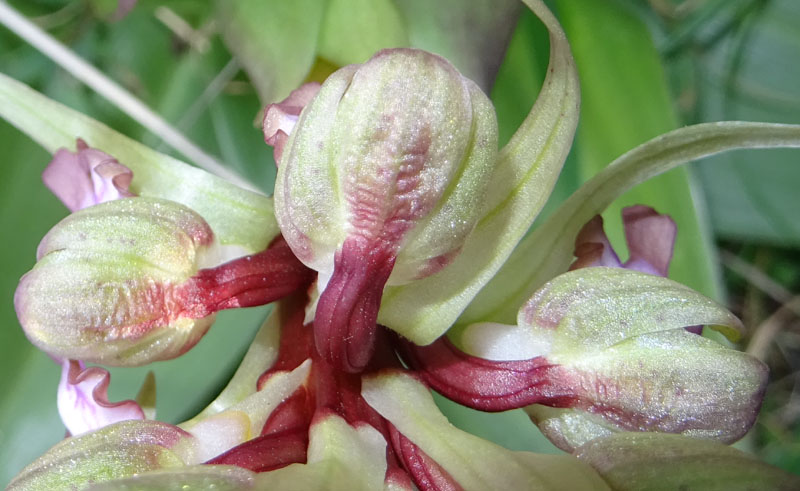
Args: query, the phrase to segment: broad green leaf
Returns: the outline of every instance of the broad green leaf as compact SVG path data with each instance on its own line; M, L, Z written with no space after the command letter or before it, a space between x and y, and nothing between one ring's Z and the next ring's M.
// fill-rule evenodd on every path
M572 44L582 84L582 108L578 134L577 161L582 181L588 180L618 156L644 142L679 126L673 107L660 58L644 20L617 1L558 0L557 4L560 18ZM670 277L715 298L720 298L719 274L701 202L695 201L692 191L692 179L686 167L651 179L614 200L604 213L606 231L613 245L625 244L620 214L623 207L638 204L653 206L658 212L670 215L677 222L679 231L670 270Z
M274 216L272 202L269 198L240 188L206 172L159 153L114 131L103 124L47 98L13 79L0 74L0 115L36 141L51 153L62 147L74 148L76 138L82 138L91 146L105 151L133 170L134 174L131 190L137 194L169 199L186 205L198 212L207 221L222 244L239 246L250 252L262 251L279 232Z
M555 18L539 0L531 0L526 3L542 20L549 29L551 46L550 65L541 93L525 122L499 154L497 164L489 184L482 217L465 243L461 252L449 266L440 272L407 286L390 287L385 290L378 321L397 330L417 344L429 344L444 333L453 323L481 287L486 284L510 254L540 211L552 189L572 141L578 113L578 81L568 44Z
M338 66L364 62L382 48L409 46L405 20L401 17L400 10L392 0L327 0L327 6L319 37L318 56Z
M583 490L588 489L607 489L605 483L594 473L571 456L535 454L527 452L513 452L454 428L438 410L429 391L423 384L407 374L396 372L385 372L364 378L362 386L362 395L369 404L448 473L464 490L513 489Z
M636 491L645 489L654 491L684 489L739 491L758 489L791 490L800 488L800 477L788 473L759 461L753 456L732 448L713 442L674 435L646 433L622 433L590 442L577 450L575 455L595 468L614 490L625 491Z
M289 2L282 0L217 0L217 8L223 36L228 46L245 68L258 92L263 104L281 100L302 83L314 63L318 37L326 5L325 0L297 0Z
M800 125L783 125L741 122L723 122L702 124L678 129L654 139L626 153L585 184L519 244L503 267L470 306L458 322L465 324L487 320L509 323L515 318L517 310L541 285L567 269L573 257L573 245L578 232L587 221L602 211L617 197L635 185L687 162L725 151L746 148L800 147Z
M796 124L800 110L800 93L797 82L800 78L800 65L790 61L800 58L800 31L794 28L800 21L800 3L793 0L774 0L769 2L745 2L755 5L729 35L703 50L687 49L684 57L694 57L693 65L698 74L696 85L686 89L698 91L702 96L696 103L696 117L703 120L736 119ZM717 157L712 160L714 165L704 166L698 170L715 232L722 237L797 246L800 242L800 216L797 212L797 193L795 183L800 182L800 169L797 165L797 155L792 152L773 151L765 154L745 152ZM742 10L741 2L731 2L730 10Z
M411 46L429 51L444 57L456 66L462 74L474 81L487 93L491 88L516 22L521 6L519 0L473 0L467 3L460 0L395 0L396 5L406 22L406 28Z

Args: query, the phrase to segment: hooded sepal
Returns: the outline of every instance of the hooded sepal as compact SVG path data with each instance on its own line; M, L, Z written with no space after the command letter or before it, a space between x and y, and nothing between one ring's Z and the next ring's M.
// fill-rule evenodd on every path
M36 266L21 279L15 295L15 306L18 317L30 341L54 357L75 359L112 365L133 365L175 357L192 347L212 324L213 316L194 317L185 308L186 302L177 288L196 273L204 252L213 242L213 233L204 220L192 210L173 202L147 198L133 198L108 202L81 210L65 218L48 233L39 245Z
M189 434L175 426L154 421L136 420L120 422L89 433L63 440L21 471L10 483L8 490L31 490L84 488L90 484L125 477L152 470L180 467L190 460L193 452L192 438Z
M538 412L534 406L530 412L551 440L566 450L611 431L654 431L678 433L728 442L741 438L754 422L767 380L767 368L755 358L683 330L686 325L709 324L735 339L742 328L740 321L721 306L686 287L660 277L622 269L598 267L581 269L561 275L547 284L520 309L517 327L480 324L468 327L462 339L466 354L445 339L423 348L404 342L405 358L431 386L457 402L482 410L500 411L538 404L571 410ZM511 353L515 359L491 359Z
M426 52L409 49L383 50L364 64L345 67L329 77L301 115L286 144L276 180L276 216L287 241L300 260L320 273L320 297L315 325L319 350L339 369L356 373L366 366L374 345L374 327L385 285L409 283L440 271L455 257L480 216L480 205L497 153L497 122L489 100L473 83L462 76L446 60ZM344 338L355 340L346 346L336 340Z
M695 489L712 490L749 490L753 489L790 490L800 489L800 477L789 473L760 461L754 456L718 443L675 435L648 433L619 433L604 438L600 438L578 448L575 452L577 458L593 466L612 488L619 491Z

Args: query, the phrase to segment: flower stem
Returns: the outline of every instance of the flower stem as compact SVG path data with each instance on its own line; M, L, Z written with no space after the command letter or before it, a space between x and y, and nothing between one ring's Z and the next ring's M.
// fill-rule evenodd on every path
M59 65L68 72L91 88L185 157L200 167L247 189L254 189L251 184L193 143L166 121L129 92L88 63L25 17L20 14L4 1L0 1L0 23Z

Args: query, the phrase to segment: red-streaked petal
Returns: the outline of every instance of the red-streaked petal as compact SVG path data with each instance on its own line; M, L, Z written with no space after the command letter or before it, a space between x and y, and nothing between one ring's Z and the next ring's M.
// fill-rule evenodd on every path
M393 254L382 249L365 250L356 239L349 239L344 242L341 250L336 254L333 274L319 300L314 321L314 330L316 346L319 353L337 369L350 373L360 372L369 362L375 350L377 316L384 287L392 271L395 258Z
M428 346L418 346L402 339L398 344L404 359L423 379L429 386L454 401L475 409L491 412L503 411L540 403L558 407L567 406L574 400L569 388L556 383L555 378L559 371L559 366L551 364L543 357L517 361L492 361L468 355L457 348L445 336Z
M187 312L193 317L201 317L223 309L263 305L279 299L306 286L313 279L313 272L307 268L295 257L283 238L279 236L270 244L269 248L260 253L239 258L216 267L201 270L182 286L179 295L186 298Z
M463 489L447 472L416 445L400 433L393 425L389 424L392 447L418 488L427 491L459 491Z
M652 208L642 205L623 208L622 216L629 253L629 258L624 267L642 272L667 277L669 265L672 258L677 231L677 225L668 215L660 214Z
M82 362L75 360L63 360L62 365L62 373L59 385L57 403L60 416L71 435L77 435L98 429L120 421L145 419L144 411L133 399L114 403L109 402L107 392L110 381L110 375L108 371L99 367L86 368Z
M294 463L305 463L308 445L308 428L302 428L273 433L255 438L239 445L204 463L212 465L235 465L256 472L265 472L281 468Z
M99 150L90 147L82 140L78 139L76 153L63 149L58 150L42 174L43 182L72 212L107 201L133 196L129 189L133 175L131 170L118 162L115 158Z

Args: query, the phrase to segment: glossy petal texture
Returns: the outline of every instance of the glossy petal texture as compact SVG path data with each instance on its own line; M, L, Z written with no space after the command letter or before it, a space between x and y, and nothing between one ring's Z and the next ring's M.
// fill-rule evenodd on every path
M623 491L654 490L699 489L716 491L766 489L786 491L800 489L800 477L759 461L755 456L718 443L665 434L621 433L609 437L596 440L579 448L574 454L580 459L592 465L613 489Z
M36 345L55 356L116 365L133 365L175 357L190 349L210 327L215 312L222 309L263 305L304 287L312 280L312 273L296 259L284 241L278 237L265 251L236 259L215 267L199 270L217 251L212 247L213 234L201 217L183 206L173 202L140 197L110 202L82 210L68 217L50 231L39 246L39 263L21 279L15 298L17 314L29 338Z
M288 97L279 103L269 104L265 110L262 126L265 142L274 148L274 161L279 165L285 144L298 120L303 108L312 100L319 90L321 84L314 82L303 85L290 93Z
M387 371L377 375L365 377L362 393L367 402L396 427L399 432L432 459L464 490L507 489L546 489L559 490L609 489L596 473L571 456L539 455L526 452L513 452L454 428L439 411L426 387L414 378L396 371Z
M571 145L577 123L580 98L577 73L567 40L558 22L540 0L524 0L525 4L539 17L548 29L550 38L550 60L546 77L538 98L528 116L509 142L499 153L489 182L485 199L480 202L479 219L475 228L449 266L438 273L406 286L390 286L386 290L379 315L380 323L398 331L405 337L420 345L430 344L451 327L477 294L492 278L527 232L549 196ZM496 295L505 296L505 289L494 289Z
M91 148L82 140L77 139L77 151L73 153L66 149L60 149L54 154L53 159L41 175L46 186L73 212L93 205L134 195L128 190L134 174L129 168L121 164L113 157L99 150Z
M153 421L137 421L124 421L84 435L68 438L57 444L41 457L24 469L9 485L9 490L29 490L81 488L91 483L126 477L151 470L180 467L190 460L193 453L192 436L172 425Z
M235 491L255 489L255 474L241 467L217 465L196 465L192 466L155 470L140 473L135 476L94 484L88 488L92 491L164 491L180 489L187 490Z
M63 360L62 365L62 373L58 391L58 407L61 418L70 434L74 436L106 426L119 421L138 419L145 419L144 411L135 401L130 400L114 403L109 402L107 392L110 381L110 375L107 370L97 367L85 368L82 362L74 360Z
M475 357L462 352L445 339L423 348L406 342L404 356L430 385L457 402L479 409L499 411L535 404L574 409L574 413L534 408L528 412L557 446L569 451L591 439L615 431L662 431L732 442L744 435L756 418L767 379L767 368L755 358L685 331L682 327L695 324L711 324L735 338L742 324L725 309L690 289L661 277L615 268L584 268L560 276L544 286L519 311L518 326L530 331L523 336L520 330L500 330L490 323L473 327L488 331L471 337L470 349ZM524 352L526 343L530 359L495 362L484 358L493 353ZM498 349L494 344L515 344L514 349Z
M494 113L485 95L442 58L415 49L384 50L362 65L346 67L331 76L303 112L287 144L276 181L276 213L284 236L299 259L320 273L318 314L315 321L318 348L339 368L353 373L365 367L372 349L375 320L385 284L401 284L433 274L448 264L476 223L481 200L496 153L497 128Z
M184 315L183 303L176 289L196 272L203 252L212 242L213 234L204 220L188 208L173 202L139 197L109 202L81 210L65 218L48 233L40 244L37 254L39 260L33 270L22 278L15 294L15 309L27 336L33 343L53 356L114 365L133 365L176 356L191 348L212 324L213 317L192 318Z

